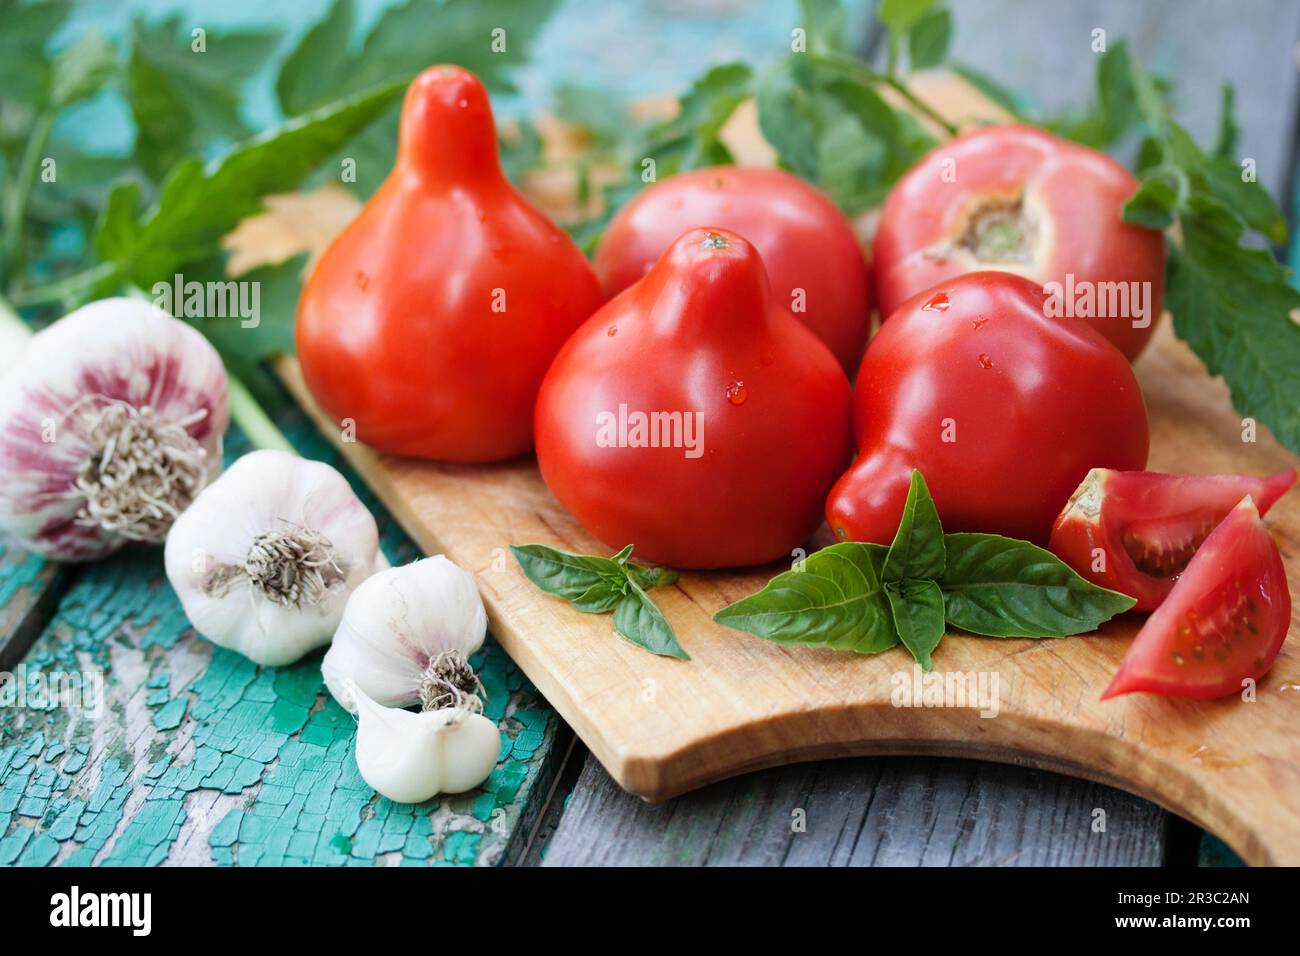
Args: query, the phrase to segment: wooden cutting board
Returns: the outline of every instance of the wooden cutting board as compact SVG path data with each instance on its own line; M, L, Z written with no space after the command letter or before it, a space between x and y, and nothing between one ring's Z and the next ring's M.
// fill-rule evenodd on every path
M732 573L683 573L676 586L652 592L692 659L689 663L653 656L613 635L610 617L582 614L528 583L507 549L510 544L541 543L583 553L609 553L551 497L531 459L495 466L470 467L397 459L340 440L339 430L315 408L291 359L279 366L285 382L418 544L428 553L443 553L477 577L493 634L622 787L649 800L661 800L728 776L792 761L870 754L937 754L1031 765L1099 781L1137 793L1215 833L1252 864L1300 864L1300 647L1296 639L1299 601L1288 641L1253 702L1177 700L1141 695L1099 702L1144 615L1128 614L1093 635L1041 641L951 636L934 655L936 673L997 676L998 715L982 718L977 708L895 707L891 701L897 682L911 680L914 664L901 646L874 657L774 644L712 623L716 610L759 589L778 568ZM1167 319L1137 368L1151 417L1152 470L1269 474L1300 462L1264 432L1247 444L1223 383L1209 378L1195 356L1172 336ZM1268 518L1294 584L1300 583L1300 492L1278 502ZM963 90L939 82L930 93L958 115L989 111ZM304 230L319 245L319 217ZM555 187L554 179L541 178L533 195Z

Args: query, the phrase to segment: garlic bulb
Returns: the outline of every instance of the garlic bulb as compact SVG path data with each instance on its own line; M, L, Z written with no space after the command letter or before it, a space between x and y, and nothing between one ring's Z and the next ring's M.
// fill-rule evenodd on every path
M164 557L167 575L195 629L212 642L234 650L264 666L282 666L331 641L352 591L375 571L389 566L379 549L377 523L336 469L280 450L260 450L244 455L198 496L189 509L176 521L167 539Z
M321 668L326 684L336 701L353 713L357 709L343 682L351 678L367 696L388 707L404 707L420 704L427 710L459 706L477 694L478 682L467 660L482 644L486 634L486 613L472 576L441 555L375 574L354 591Z
M0 530L31 550L56 559L83 560L102 557L130 541L161 543L172 523L221 467L221 440L228 421L227 378L218 353L196 330L143 300L120 298L101 300L78 309L30 338L19 362L0 379Z
M358 768L365 782L383 796L400 803L421 803L441 793L460 793L476 787L486 779L497 763L502 748L501 734L493 722L474 710L455 707L416 712L382 706L370 698L352 679L345 679L340 688L357 709L358 723L355 751Z

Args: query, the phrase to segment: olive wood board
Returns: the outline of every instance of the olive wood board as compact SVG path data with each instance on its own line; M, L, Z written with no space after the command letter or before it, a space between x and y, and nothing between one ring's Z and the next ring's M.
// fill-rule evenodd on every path
M1122 788L1145 797L1215 833L1251 864L1300 864L1300 647L1296 639L1297 604L1287 642L1252 703L1234 697L1213 701L1135 695L1099 701L1145 615L1125 614L1094 634L1058 640L996 639L950 634L935 652L936 674L998 674L998 716L982 718L977 708L896 707L891 703L896 674L912 675L913 661L902 645L874 656L775 644L713 623L716 610L761 588L781 568L682 574L675 586L651 592L693 660L685 662L655 656L615 636L609 615L583 614L531 585L507 550L511 544L540 543L582 553L611 554L548 493L532 457L490 466L460 466L390 457L348 441L313 403L292 358L277 366L288 387L426 554L443 553L476 576L493 634L622 787L650 801L662 800L732 775L786 763L852 755L929 754L983 759L1050 769ZM1222 380L1212 379L1186 346L1174 338L1166 315L1153 342L1136 365L1152 422L1150 468L1169 472L1269 474L1300 463L1263 429L1248 443ZM1300 491L1277 503L1266 519L1283 553L1291 583L1300 582ZM931 100L948 104L951 116L990 111L964 90L941 78L926 84ZM337 229L355 207L335 201L330 223ZM265 228L243 245L264 246L269 236ZM321 231L311 226L311 245L320 248Z

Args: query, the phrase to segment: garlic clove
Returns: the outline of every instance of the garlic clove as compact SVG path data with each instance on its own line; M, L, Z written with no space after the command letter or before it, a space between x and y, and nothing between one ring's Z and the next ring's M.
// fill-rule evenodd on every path
M357 712L358 724L355 751L358 768L365 782L384 797L399 803L421 803L441 793L462 793L481 784L496 766L503 745L497 726L483 715L460 709L447 709L418 713L380 705L366 695L354 681L345 679L342 690Z
M368 696L385 706L404 707L420 703L422 685L426 685L432 662L448 659L463 663L483 645L487 624L485 610L473 577L440 554L373 575L352 593L332 643L321 666L327 687L338 702L351 711L351 700L343 690L344 679L353 679Z
M170 529L164 556L167 574L195 630L214 643L238 652L264 666L282 666L331 641L353 589L387 563L379 549L377 524L344 477L331 466L277 450L260 450L243 456L204 491Z

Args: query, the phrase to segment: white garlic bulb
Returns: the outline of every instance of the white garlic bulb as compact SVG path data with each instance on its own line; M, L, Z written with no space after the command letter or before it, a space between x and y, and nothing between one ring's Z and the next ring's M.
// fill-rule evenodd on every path
M329 642L338 626L350 596L360 583L388 564L380 551L376 521L345 480L333 467L278 450L258 450L243 456L205 490L174 524L167 539L164 557L167 575L195 629L212 642L234 650L263 666L282 666Z
M441 555L375 574L354 590L321 668L326 684L335 699L352 713L357 710L343 682L351 678L367 696L385 706L398 708L420 704L427 710L459 705L475 695L478 685L467 658L481 647L486 634L486 612L472 576Z
M221 467L221 441L228 422L227 377L217 351L196 330L145 301L114 297L86 305L29 338L18 361L0 380L0 530L31 550L60 560L85 560L105 556L130 541L162 543L172 523Z
M500 732L492 721L472 709L444 708L419 713L377 704L352 679L345 679L341 688L357 710L358 724L355 751L358 768L365 782L380 794L398 803L421 803L441 793L461 793L480 785L494 769L503 747Z

